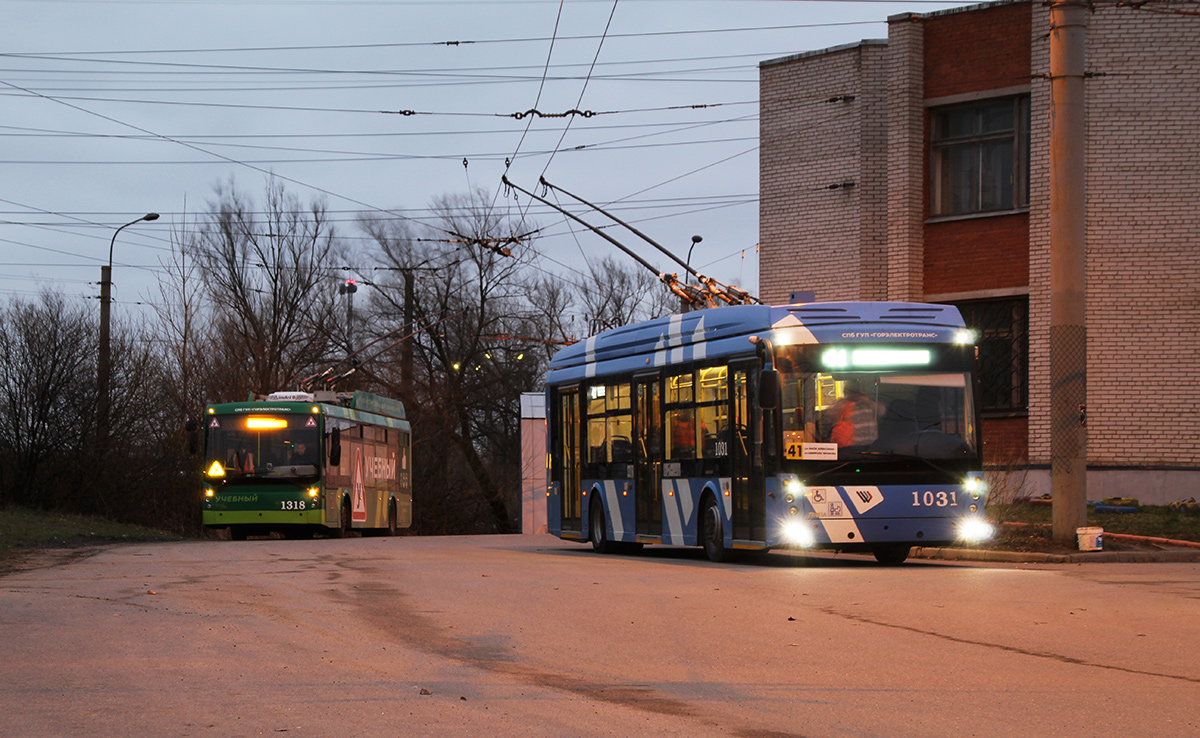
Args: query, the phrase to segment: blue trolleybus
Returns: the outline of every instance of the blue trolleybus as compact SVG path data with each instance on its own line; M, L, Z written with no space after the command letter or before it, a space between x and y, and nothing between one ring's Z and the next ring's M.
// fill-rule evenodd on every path
M598 552L636 550L644 544L701 545L711 560L726 561L738 550L765 550L779 546L871 552L882 563L902 563L914 545L935 546L991 535L983 516L985 495L974 375L975 344L957 309L946 305L871 302L728 306L676 315L610 330L563 349L552 360L547 378L549 464L548 513L550 531L565 539L590 542Z

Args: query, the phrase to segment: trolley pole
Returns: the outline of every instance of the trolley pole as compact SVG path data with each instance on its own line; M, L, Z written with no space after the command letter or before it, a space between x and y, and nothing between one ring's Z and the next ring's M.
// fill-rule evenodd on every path
M1086 287L1086 218L1085 192L1086 154L1085 129L1085 50L1087 5L1079 0L1050 0L1050 252L1051 326L1050 330L1051 474L1053 537L1060 542L1074 541L1076 528L1087 524L1087 471L1086 401L1087 393Z

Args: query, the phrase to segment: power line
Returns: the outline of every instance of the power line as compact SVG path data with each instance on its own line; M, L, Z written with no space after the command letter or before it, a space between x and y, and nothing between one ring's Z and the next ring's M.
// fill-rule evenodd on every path
M639 32L613 34L510 38L449 41L429 41L358 44L283 46L139 50L58 51L34 53L8 52L0 53L0 58L54 59L58 57L224 53L244 53L248 52L348 50L415 48L434 46L476 46L500 44L541 43L560 41L586 41L603 40L606 36L615 39L627 39L750 33L882 24L887 21L851 21L726 28ZM174 66L185 66L179 64L151 62L113 61L105 60L109 63ZM200 68L237 69L248 68L236 65L186 65ZM952 6L958 3L935 0L913 0L910 4L926 2ZM853 0L864 2L887 2L904 3L908 0ZM273 71L312 71L292 68L274 68ZM260 67L249 67L255 69L267 69Z

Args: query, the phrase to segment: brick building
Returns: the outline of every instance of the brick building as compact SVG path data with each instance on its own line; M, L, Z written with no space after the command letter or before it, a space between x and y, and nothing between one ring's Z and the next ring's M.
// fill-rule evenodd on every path
M815 290L819 300L884 299L954 303L981 335L985 460L993 468L1015 470L997 482L1033 495L1049 491L1050 445L1049 332L1049 10L1032 2L997 2L926 14L905 13L889 18L888 37L761 62L760 293L765 302L785 302L792 290ZM1200 495L1200 149L1200 18L1101 5L1089 18L1087 33L1087 129L1088 497L1127 495L1157 504Z

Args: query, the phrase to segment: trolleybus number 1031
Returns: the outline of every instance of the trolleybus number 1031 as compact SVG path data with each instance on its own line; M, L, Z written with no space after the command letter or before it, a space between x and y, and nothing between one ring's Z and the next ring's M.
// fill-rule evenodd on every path
M948 492L943 490L938 492L928 491L922 492L912 491L913 501L912 506L921 507L930 507L934 506L938 507L957 506L957 495L956 491L952 491Z

